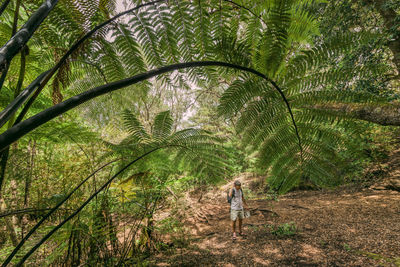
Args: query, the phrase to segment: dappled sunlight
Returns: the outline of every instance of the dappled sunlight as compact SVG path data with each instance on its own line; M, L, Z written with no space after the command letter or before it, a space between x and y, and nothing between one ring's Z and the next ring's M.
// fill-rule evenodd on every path
M184 258L175 257L182 264L198 263L203 265L220 263L224 266L234 266L246 264L265 266L322 266L336 264L342 264L372 266L378 261L358 253L359 250L367 250L382 251L387 259L395 259L400 248L400 226L398 222L400 215L396 217L393 212L400 213L400 194L389 191L374 191L366 189L350 194L343 190L319 192L304 192L304 198L301 192L289 193L276 202L272 200L249 200L252 216L244 222L247 238L239 237L236 242L232 242L230 234L230 222L224 204L225 199L219 198L219 204L215 202L215 196L224 193L224 185L219 191L213 190L211 195L206 193L201 204L192 206L196 209L200 209L208 219L207 223L198 221L190 225L190 229L200 229L200 225L204 225L203 231L193 231L195 247L184 249ZM272 227L284 224L293 221L298 231L290 235L272 234ZM271 210L266 217L262 210ZM381 213L376 217L378 209ZM274 217L271 212L277 212ZM241 181L246 182L246 178Z
M116 0L0 0L0 266L288 266L400 266L400 90L400 30L399 19L400 1L390 0Z

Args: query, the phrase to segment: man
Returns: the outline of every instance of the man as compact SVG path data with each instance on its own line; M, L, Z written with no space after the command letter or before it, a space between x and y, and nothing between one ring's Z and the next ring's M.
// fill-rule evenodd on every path
M244 236L244 234L242 230L242 221L244 217L243 203L246 208L248 207L248 206L244 198L242 189L241 188L241 182L237 180L237 181L234 182L234 187L230 190L229 194L230 204L230 212L232 223L233 240L236 240L237 236L236 235L236 220L239 219L239 234L240 236Z

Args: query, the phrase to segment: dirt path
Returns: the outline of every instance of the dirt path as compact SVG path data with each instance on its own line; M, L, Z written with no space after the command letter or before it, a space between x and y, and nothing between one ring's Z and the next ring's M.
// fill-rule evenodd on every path
M277 201L269 200L250 200L249 205L252 210L252 217L245 222L245 230L248 235L246 239L238 239L235 243L231 242L229 227L229 215L223 189L215 198L216 192L212 192L206 196L201 204L196 203L191 206L200 214L201 221L191 221L192 241L189 247L178 251L175 255L160 255L152 261L154 265L161 266L317 266L400 266L400 192L385 190L380 191L368 189L361 189L355 192L349 189L338 189L334 191L305 191L287 194ZM271 233L271 225L276 226L291 222L295 223L298 230L294 235L279 235Z

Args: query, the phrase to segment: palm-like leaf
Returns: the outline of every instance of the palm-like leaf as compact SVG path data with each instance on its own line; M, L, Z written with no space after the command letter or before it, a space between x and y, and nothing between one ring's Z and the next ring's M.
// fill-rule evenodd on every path
M155 116L151 131L146 131L142 124L133 113L129 111L125 111L123 115L124 124L130 135L124 139L121 143L116 145L107 143L112 149L114 153L120 154L126 156L139 154L155 148L160 148L168 152L162 156L164 162L171 160L173 166L183 166L186 171L195 175L211 179L216 177L221 178L231 169L228 163L228 155L226 150L221 144L221 140L212 136L211 134L203 130L190 128L182 130L176 132L172 132L173 126L173 120L169 111L161 112Z
M166 111L160 113L156 115L154 122L152 133L153 133L153 137L158 140L162 140L168 137L171 133L173 124L173 120L170 114L170 111Z
M316 110L314 106L329 103L362 103L380 100L376 97L365 93L351 91L351 84L369 75L374 71L384 73L388 69L378 68L373 70L357 67L350 69L340 66L341 58L354 47L354 43L362 43L373 37L369 34L358 33L346 34L332 38L328 42L319 44L293 54L293 41L310 40L309 32L316 32L314 20L304 9L299 13L293 13L293 8L302 1L271 1L270 12L263 16L268 23L266 30L261 27L247 29L254 33L264 31L261 35L255 34L251 36L259 36L253 48L251 65L256 69L275 78L284 91L294 112L303 151L299 151L294 128L283 104L272 89L264 81L243 75L232 83L222 96L219 108L220 114L229 117L240 114L236 125L238 132L242 134L244 143L259 153L259 165L269 172L270 186L284 193L302 180L310 181L320 186L325 186L337 181L338 167L332 163L341 161L335 152L344 148L351 149L351 138L356 136L357 128L355 123L342 116L325 111ZM241 58L235 56L230 45L225 45L225 58L233 57L237 60ZM238 34L231 42L240 43L250 40ZM336 88L335 83L344 84L348 88ZM296 27L298 19L306 22L300 27ZM252 22L246 26L254 27ZM246 60L243 64L250 65Z

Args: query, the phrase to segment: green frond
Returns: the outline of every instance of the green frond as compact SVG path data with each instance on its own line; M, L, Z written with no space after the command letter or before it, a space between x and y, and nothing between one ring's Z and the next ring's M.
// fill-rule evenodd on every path
M321 103L366 103L374 101L379 103L385 100L373 95L370 93L357 91L341 90L318 90L316 91L309 91L305 92L292 96L291 101L292 105L296 107L296 106L305 107L308 105L315 105Z
M143 55L141 51L141 47L139 43L135 39L131 32L126 25L120 24L117 31L112 34L115 39L114 43L118 52L121 56L121 60L126 70L127 74L131 76L135 74L143 73L147 70L146 65L143 59Z
M170 6L172 13L172 18L171 18L175 25L174 30L174 34L179 44L177 48L182 59L187 62L193 61L193 59L196 54L193 45L194 36L193 35L193 23L192 25L193 18L190 9L192 4L188 1L173 0Z
M122 117L123 115L124 124L127 130L128 130L132 137L136 142L147 142L151 138L150 137L144 128L144 127L138 119L131 111L127 110L124 110Z
M136 11L134 16L130 19L129 24L132 30L135 34L137 39L141 45L141 49L142 49L145 60L147 66L162 66L163 62L160 49L158 35L157 37L156 32L152 24L152 15L154 16L154 9L152 10L147 10L142 12Z
M263 68L270 77L274 77L280 68L287 54L288 44L289 46L288 39L289 37L288 30L291 24L292 16L291 12L292 2L291 0L277 0L274 4L269 13L268 19L267 21L268 27L264 36L261 47L263 47L263 50L259 52L260 62L264 68ZM261 63L266 62L263 64Z
M50 142L58 144L83 144L97 141L99 138L95 133L91 131L87 128L82 126L77 123L71 122L52 121L46 124L45 124L34 131L27 136L27 138L39 139L44 142Z
M241 111L248 101L251 101L261 97L265 94L271 95L270 91L273 91L265 81L258 78L247 76L249 75L244 75L233 82L224 92L220 100L220 104L218 108L219 115L232 116L238 112Z
M196 59L205 59L209 58L210 48L211 43L210 28L209 12L210 8L207 1L195 0L193 2L193 7L197 15L194 20L194 34L195 46L197 51L197 55Z
M168 5L162 3L154 5L154 12L158 16L154 16L152 22L154 28L158 29L157 34L159 38L159 45L164 48L165 48L162 52L162 56L164 60L169 63L178 63L180 58L178 47L178 39L175 37L174 30L175 27L172 24L172 18L171 11Z
M158 140L162 140L166 138L171 134L173 126L173 120L171 116L170 111L166 111L160 113L155 116L152 134L154 138Z
M251 54L249 53L250 49L244 42L239 42L235 39L223 36L220 40L221 40L217 46L219 46L218 52L221 58L225 62L227 62L241 66L247 67L251 67Z
M368 33L346 33L333 37L329 40L310 49L305 50L291 59L287 64L287 68L284 72L284 76L280 80L285 84L294 79L306 76L308 72L314 71L319 69L330 60L337 62L341 60L340 56L347 52L351 51L355 46L355 44L359 44L365 42L373 37L373 35Z

